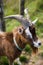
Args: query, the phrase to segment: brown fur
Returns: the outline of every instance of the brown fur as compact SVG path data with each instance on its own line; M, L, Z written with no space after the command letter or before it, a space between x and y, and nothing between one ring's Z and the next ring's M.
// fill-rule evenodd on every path
M0 56L7 56L10 62L9 64L12 65L13 62L16 58L20 56L21 52L22 51L19 51L16 47L14 43L13 38L15 35L15 38L17 42L17 43L19 46L19 47L23 49L26 45L28 43L31 47L36 54L36 52L37 48L33 47L30 43L30 41L27 41L26 37L25 39L25 35L24 31L22 35L20 34L19 34L18 30L19 26L17 29L13 30L13 32L8 33L10 32L5 33L7 32L1 32L0 35ZM22 26L21 28L23 28Z

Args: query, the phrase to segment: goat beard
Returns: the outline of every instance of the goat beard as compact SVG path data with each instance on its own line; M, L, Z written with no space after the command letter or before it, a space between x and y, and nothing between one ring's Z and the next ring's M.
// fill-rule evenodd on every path
M33 54L36 54L38 52L38 48L33 46L31 46Z
M35 55L38 51L38 48L34 47L33 49L33 53L35 53Z

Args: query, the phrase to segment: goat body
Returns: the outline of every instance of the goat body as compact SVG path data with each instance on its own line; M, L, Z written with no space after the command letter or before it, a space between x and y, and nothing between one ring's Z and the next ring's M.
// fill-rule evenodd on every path
M0 56L7 56L7 58L10 60L10 63L9 64L12 65L12 63L13 63L14 59L16 59L21 54L21 51L19 51L16 47L16 46L15 46L13 38L15 36L15 37L19 46L21 46L21 48L24 48L25 44L21 44L23 42L25 41L26 42L26 40L18 34L17 30L14 30L14 32L0 32ZM20 38L22 38L20 39ZM20 44L19 44L20 43Z
M20 56L21 52L22 51L18 50L16 46L15 47L14 36L16 40L18 45L20 45L18 46L22 48L22 49L26 46L27 42L27 39L24 37L26 36L24 32L23 32L22 36L18 31L18 28L16 29L11 32L0 32L0 56L7 56L7 57L9 60L9 65L12 65L13 61L18 57ZM34 51L36 48L33 48ZM21 28L24 30L22 26ZM33 47L32 45L31 47Z

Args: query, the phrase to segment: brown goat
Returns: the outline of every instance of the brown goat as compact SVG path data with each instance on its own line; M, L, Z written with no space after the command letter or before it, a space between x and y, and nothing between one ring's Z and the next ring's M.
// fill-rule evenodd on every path
M9 65L12 65L13 62L17 57L19 57L22 51L22 50L20 50L16 46L14 41L14 36L18 45L21 49L24 49L26 45L28 43L31 47L35 53L36 52L38 48L34 47L33 44L31 45L32 41L31 39L27 40L27 37L26 38L25 29L22 26L21 27L19 27L14 30L13 30L13 32L8 32L6 33L6 32L0 32L0 56L7 56L10 62ZM21 34L21 31L22 31L22 34ZM22 30L23 30L23 31Z
M29 44L35 54L37 52L38 48L41 44L36 35L35 27L33 23L32 23L27 19L20 15L9 15L11 16L6 16L5 19L11 18L9 19L15 19L19 21L19 22L23 25L15 29L11 32L7 33L9 32L5 33L7 32L0 32L0 56L7 56L9 60L9 65L12 65L13 61L18 57L19 57L22 51L25 47L28 43ZM37 20L37 19L33 22L35 23Z

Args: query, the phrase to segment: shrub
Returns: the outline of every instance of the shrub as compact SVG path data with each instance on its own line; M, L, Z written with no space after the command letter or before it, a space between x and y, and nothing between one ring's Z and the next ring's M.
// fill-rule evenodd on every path
M20 65L16 62L14 62L14 65Z
M4 57L0 57L0 65L9 65L8 62L7 58L3 56Z
M20 61L22 62L26 62L27 60L28 59L24 56L20 56Z
M25 51L29 53L30 56L32 51L29 45L26 45L25 50Z

